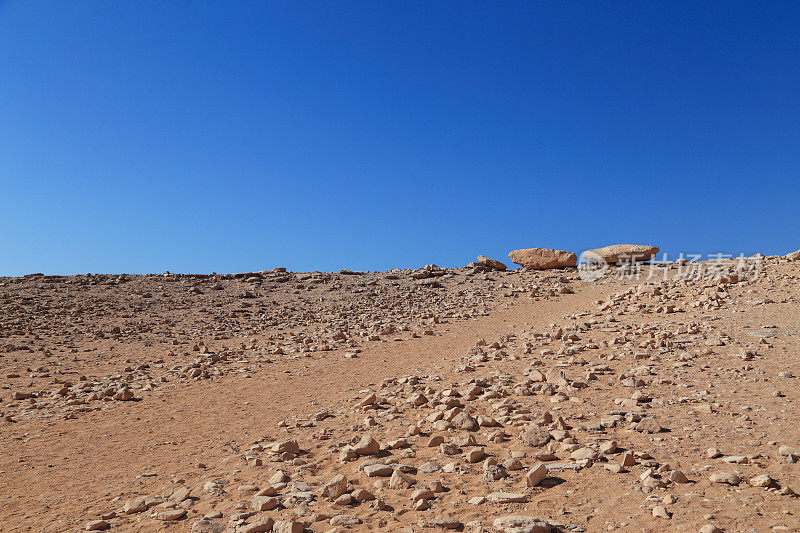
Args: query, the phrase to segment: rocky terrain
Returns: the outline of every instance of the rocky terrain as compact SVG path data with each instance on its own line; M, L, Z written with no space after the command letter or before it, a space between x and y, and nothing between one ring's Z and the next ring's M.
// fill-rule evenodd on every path
M0 531L177 531L210 532L442 531L500 532L599 531L800 531L800 409L797 402L800 349L800 254L758 258L758 272L707 263L623 264L624 249L608 247L592 251L610 264L604 278L588 281L572 252L533 249L511 252L519 271L484 256L464 268L331 273L271 271L218 275L99 275L0 277ZM658 248L632 249L651 258Z

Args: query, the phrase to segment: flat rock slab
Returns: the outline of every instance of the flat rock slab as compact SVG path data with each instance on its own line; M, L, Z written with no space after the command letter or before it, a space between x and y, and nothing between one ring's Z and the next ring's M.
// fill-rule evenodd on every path
M495 519L493 523L494 530L499 533L550 533L553 527L541 518L535 517L513 515Z
M489 494L488 499L493 502L498 503L523 503L527 501L527 495L523 493L497 492Z
M598 257L607 263L614 263L636 261L647 261L653 258L660 251L659 247L648 245L618 244L590 250L583 252L582 258L589 262L595 262Z
M537 270L559 268L576 266L577 262L577 256L572 252L567 251L542 248L531 248L515 250L509 253L509 258L516 264L530 270Z

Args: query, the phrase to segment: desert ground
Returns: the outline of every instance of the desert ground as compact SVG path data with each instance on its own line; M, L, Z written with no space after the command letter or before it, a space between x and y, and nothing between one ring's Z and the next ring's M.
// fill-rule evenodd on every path
M686 264L669 263L653 277L613 266L602 280L584 281L575 266L501 270L487 258L462 268L426 268L380 272L289 272L284 269L235 274L31 275L0 280L0 531L64 532L89 530L226 532L427 531L514 532L579 531L800 531L800 368L800 261L791 255L761 257L758 275L680 275Z

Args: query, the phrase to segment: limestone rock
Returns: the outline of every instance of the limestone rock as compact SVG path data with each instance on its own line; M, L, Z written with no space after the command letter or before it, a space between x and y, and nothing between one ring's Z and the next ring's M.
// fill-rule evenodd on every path
M272 528L272 533L302 533L304 528L302 523L294 521L288 520L281 520L275 522Z
M504 271L508 268L505 264L501 262L482 255L478 255L478 261L483 264L487 266L496 270Z
M410 487L416 483L414 478L397 470L395 470L391 477L389 481L389 487L393 489L405 489Z
M337 475L323 486L321 492L322 497L330 500L334 500L343 494L347 491L347 478L343 475Z
M636 426L636 430L645 433L649 433L651 434L658 433L663 430L660 425L654 418L650 417L644 417Z
M723 483L736 486L740 483L741 479L737 474L730 472L718 472L711 474L709 479L713 483Z
M173 521L178 520L186 515L186 509L170 509L163 511L159 512L155 515L157 520L166 521Z
M526 483L528 487L534 487L538 485L543 480L547 477L548 473L548 468L543 463L539 463L539 464L531 468L527 473L525 477Z
M359 455L374 455L380 452L380 445L375 439L368 435L362 438L357 444L352 447L355 453Z
M754 477L749 480L749 485L757 487L767 487L771 484L773 480L771 478L768 474L763 474Z
M278 504L278 500L274 497L264 496L254 496L251 501L251 505L253 510L260 511L265 511L272 510L276 508Z
M274 530L273 529L275 522L271 517L261 517L236 529L237 533L267 533Z
M127 501L123 507L123 512L126 514L132 514L142 512L148 508L144 497L138 497Z
M498 503L523 503L527 501L527 495L520 493L513 493L500 491L489 494L488 499L493 502Z
M351 526L361 524L362 520L356 516L344 514L335 516L330 519L329 523L334 526Z
M216 522L215 522L208 518L201 518L193 523L190 529L191 533L225 533L226 529L226 525Z
M551 438L550 434L539 427L535 425L531 425L522 433L522 439L524 443L530 446L539 447L544 446Z
M627 262L632 260L637 261L646 261L652 259L660 251L659 247L648 245L618 244L595 249L588 250L582 254L583 259L592 262L593 257L597 257L601 258L607 263L612 263Z
M425 528L450 529L454 530L462 528L462 523L457 518L429 518L421 519L418 523L420 527Z
M657 505L652 509L652 513L653 517L665 519L669 519L672 517L667 510L663 505Z
M512 515L498 518L493 521L494 530L499 533L550 533L552 529L551 525L541 518L535 517L516 515Z
M576 266L577 262L577 256L572 252L542 248L517 249L509 253L509 258L516 264L530 270L536 270L558 268Z

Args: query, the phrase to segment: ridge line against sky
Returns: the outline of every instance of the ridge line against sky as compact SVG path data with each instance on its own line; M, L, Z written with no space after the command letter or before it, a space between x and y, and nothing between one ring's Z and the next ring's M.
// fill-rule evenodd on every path
M506 262L510 249L542 247L579 251L615 243L656 244L673 259L680 253L781 254L800 249L800 128L800 4L795 2L655 3L303 2L51 2L0 0L0 276L45 273L247 272L283 266L295 271L382 270L426 265L463 266L480 253Z

